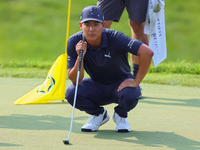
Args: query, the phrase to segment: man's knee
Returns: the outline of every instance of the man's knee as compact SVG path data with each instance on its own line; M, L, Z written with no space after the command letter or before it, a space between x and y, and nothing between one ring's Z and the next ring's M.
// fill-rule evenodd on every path
M124 104L131 109L132 109L137 105L139 98L139 88L138 87L134 88L129 88L131 87L127 88L126 92L124 92L122 97L123 97Z
M135 35L139 37L143 35L144 34L144 30L145 22L144 23L140 23L136 22L130 20L129 24L131 28Z
M149 45L148 37L147 34L144 33L145 22L141 23L135 22L130 20L130 24L129 22L131 29L133 39L134 38L139 40L143 42L144 44ZM132 62L138 64L138 61L134 61Z
M130 95L126 97L126 103L127 107L130 107L128 108L133 109L137 104L139 99L139 95L136 93L130 93L132 94L128 94Z

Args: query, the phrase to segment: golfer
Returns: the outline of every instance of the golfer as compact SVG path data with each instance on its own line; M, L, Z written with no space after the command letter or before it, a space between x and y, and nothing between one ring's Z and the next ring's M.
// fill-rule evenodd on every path
M104 17L102 12L99 7L93 6L89 6L82 9L80 27L81 31L74 34L68 39L67 49L68 59L67 57L68 78L73 82L66 90L65 97L71 105L73 105L76 81L78 69L79 56L79 52L83 50L82 62L81 67L76 103L75 107L80 110L85 112L91 115L88 120L88 121L80 130L84 132L88 132L97 131L101 125L107 122L110 118L106 110L103 106L113 103L118 104L114 109L113 119L116 124L116 132L130 132L130 125L127 120L128 112L136 106L138 102L140 91L139 86L138 86L145 76L150 66L151 60L153 55L153 51L149 47L138 40L129 37L120 32L109 29L104 29ZM136 77L134 78L130 71L130 68L128 60L128 53L138 56L140 65ZM84 78L84 71L86 71L90 78Z

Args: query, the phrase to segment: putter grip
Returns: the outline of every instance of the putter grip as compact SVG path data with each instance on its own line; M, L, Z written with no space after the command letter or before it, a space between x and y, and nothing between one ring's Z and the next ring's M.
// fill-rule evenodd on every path
M83 50L81 50L79 56L79 58L78 71L82 70L81 69L81 65L83 53Z

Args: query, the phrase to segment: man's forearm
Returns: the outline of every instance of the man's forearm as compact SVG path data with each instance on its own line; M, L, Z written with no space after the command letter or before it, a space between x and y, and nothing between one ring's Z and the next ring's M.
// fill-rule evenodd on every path
M68 78L73 82L71 83L76 84L76 82L78 70L79 56L78 56L74 66L73 68L68 70ZM82 60L80 74L79 79L79 83L80 83L84 76L84 71L83 62Z

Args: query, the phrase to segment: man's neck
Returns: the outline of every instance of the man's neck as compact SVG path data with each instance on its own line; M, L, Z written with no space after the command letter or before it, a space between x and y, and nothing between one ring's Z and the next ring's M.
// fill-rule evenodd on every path
M91 41L87 41L88 44L94 49L95 49L99 48L101 44L101 40L97 41L93 41L95 42Z

